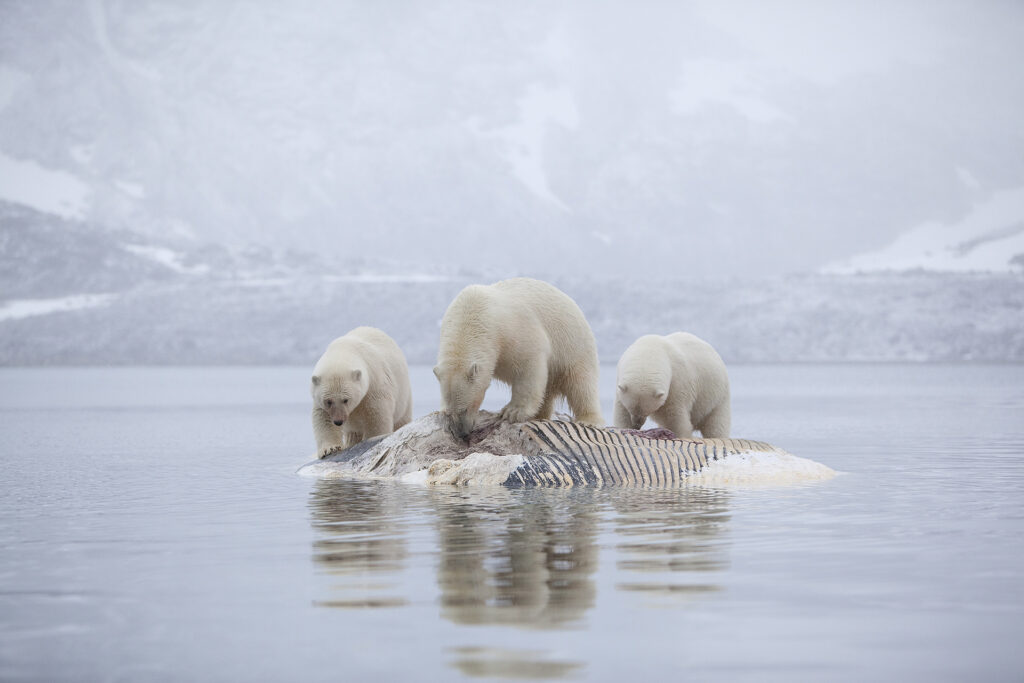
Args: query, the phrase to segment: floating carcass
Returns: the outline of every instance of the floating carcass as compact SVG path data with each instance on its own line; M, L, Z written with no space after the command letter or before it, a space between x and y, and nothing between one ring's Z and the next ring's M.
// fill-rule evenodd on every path
M371 439L301 467L301 474L325 477L393 478L429 484L492 485L515 487L630 486L671 487L689 484L730 484L759 485L826 479L836 475L832 469L815 462L797 457L767 443L742 439L720 439L676 438L664 430L641 431L594 427L566 420L542 420L511 424L496 421L493 415L485 413L479 429L464 442L453 435L446 416L434 412L386 436Z

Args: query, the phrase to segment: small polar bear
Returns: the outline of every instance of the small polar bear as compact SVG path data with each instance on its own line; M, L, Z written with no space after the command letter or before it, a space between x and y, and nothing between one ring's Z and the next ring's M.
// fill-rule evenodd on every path
M311 379L312 421L318 457L322 458L334 451L352 446L368 438L389 433L411 421L412 408L411 388L406 360L399 346L386 333L371 327L359 327L332 341L316 365Z
M690 438L694 429L698 429L704 438L725 438L729 436L731 416L729 380L724 362L711 345L692 334L680 332L665 336L647 335L639 338L622 355L617 367L617 387L614 405L614 425L620 428L641 429L649 415L661 427L671 430L678 438Z
M511 400L499 413L500 420L512 422L551 418L556 398L564 396L577 421L594 425L603 425L598 392L599 363L594 335L581 310L572 298L548 283L528 278L514 278L489 285L472 285L462 290L451 303L442 319L438 362L434 370L440 384L442 409L450 419L453 432L462 439L476 428L479 409L493 377L511 386Z

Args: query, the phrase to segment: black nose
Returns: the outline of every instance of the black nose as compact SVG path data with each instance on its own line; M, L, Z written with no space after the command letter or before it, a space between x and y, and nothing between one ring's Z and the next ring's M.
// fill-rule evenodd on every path
M335 420L334 419L333 424L337 426L342 426L344 422L343 420Z

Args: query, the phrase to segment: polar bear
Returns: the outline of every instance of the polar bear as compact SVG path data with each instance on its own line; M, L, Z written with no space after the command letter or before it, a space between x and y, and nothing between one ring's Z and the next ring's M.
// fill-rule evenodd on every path
M711 345L692 334L680 332L665 336L649 335L640 337L623 354L617 367L617 385L613 419L616 427L640 429L649 415L660 426L670 430L679 438L691 437L693 430L698 428L704 438L725 438L729 436L731 416L729 380L724 362Z
M510 384L511 400L499 413L500 420L511 422L550 418L557 397L565 398L577 421L595 425L605 425L601 414L598 391L599 364L594 335L581 310L569 296L550 284L529 278L515 278L488 285L472 285L462 290L449 306L442 320L437 366L433 370L440 384L442 409L450 419L453 432L463 438L475 429L480 406L492 378Z
M321 458L335 450L352 446L368 438L389 433L411 421L412 408L411 387L406 359L398 345L383 331L370 327L359 327L331 342L314 369L311 381L313 431L317 446L317 455Z

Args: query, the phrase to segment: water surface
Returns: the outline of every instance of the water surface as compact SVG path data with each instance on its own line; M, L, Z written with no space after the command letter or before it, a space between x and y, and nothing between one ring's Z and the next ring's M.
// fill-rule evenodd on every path
M294 475L313 451L305 368L0 369L0 680L445 680L495 677L606 680L1019 680L1024 661L1019 642L1024 632L1024 368L1015 366L733 366L735 435L768 441L846 473L832 481L763 490L691 488L520 491L420 488L392 482L322 481ZM436 408L437 389L429 368L413 368L417 416ZM610 416L614 369L601 369L605 416ZM491 408L504 399L492 389Z

